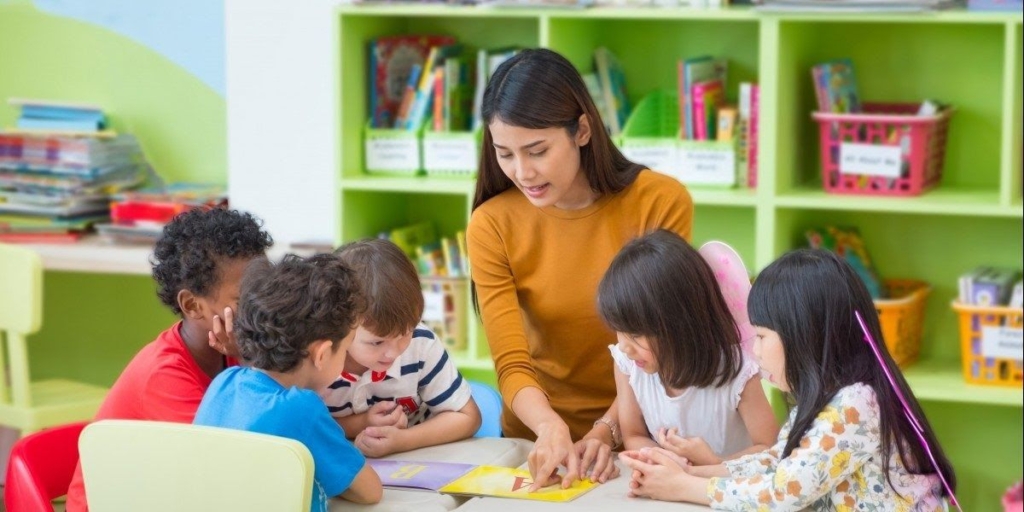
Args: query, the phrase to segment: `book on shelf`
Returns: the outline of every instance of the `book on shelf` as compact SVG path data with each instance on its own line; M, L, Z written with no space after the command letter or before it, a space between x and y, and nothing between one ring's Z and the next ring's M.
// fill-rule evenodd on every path
M719 105L723 103L723 84L718 78L706 81L697 82L692 85L691 94L693 98L694 126L694 139L702 141L712 140L716 139L716 115Z
M625 74L621 63L611 51L604 47L600 47L594 50L594 67L600 84L603 103L605 109L601 114L609 128L609 135L618 136L625 124L630 112L630 108L627 95Z
M833 113L854 113L861 112L862 108L852 61L848 58L841 58L818 64L812 67L812 74L819 111Z
M437 46L454 44L454 38L449 36L433 35L397 35L378 37L369 43L369 114L371 118L371 126L377 128L395 128L397 115L414 65L423 66L431 48Z
M728 63L726 59L707 56L700 56L679 61L678 72L680 107L681 138L692 140L696 138L696 121L693 106L692 88L695 83L717 80L723 85L728 83L727 78Z
M475 131L482 128L482 107L484 92L488 81L498 67L503 63L511 58L521 50L517 45L492 49L478 49L477 56L476 77L472 108L472 123L471 130Z
M404 129L411 131L418 130L424 123L433 101L438 69L443 69L444 60L456 55L462 51L461 45L453 44L439 45L431 48L422 69L419 80L408 116L405 120Z

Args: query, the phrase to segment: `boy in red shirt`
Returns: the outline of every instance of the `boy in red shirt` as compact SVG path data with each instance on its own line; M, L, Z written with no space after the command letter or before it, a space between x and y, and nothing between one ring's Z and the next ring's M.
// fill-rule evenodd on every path
M227 367L236 364L237 349L230 334L232 313L237 306L241 278L248 263L256 258L265 258L265 252L272 244L271 237L261 229L261 222L249 214L220 208L207 210L195 209L177 216L167 225L155 246L152 258L154 279L158 287L157 294L181 319L140 350L116 381L97 413L95 419L131 419L191 423L205 392L214 377ZM72 512L88 511L80 463L68 491L66 510Z

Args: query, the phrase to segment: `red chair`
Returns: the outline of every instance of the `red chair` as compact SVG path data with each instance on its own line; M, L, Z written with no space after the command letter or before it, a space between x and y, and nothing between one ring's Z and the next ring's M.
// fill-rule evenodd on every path
M53 511L51 500L66 494L79 459L78 440L80 433L88 422L81 422L47 429L20 439L12 448L9 459L4 492L4 500L7 512L30 512Z

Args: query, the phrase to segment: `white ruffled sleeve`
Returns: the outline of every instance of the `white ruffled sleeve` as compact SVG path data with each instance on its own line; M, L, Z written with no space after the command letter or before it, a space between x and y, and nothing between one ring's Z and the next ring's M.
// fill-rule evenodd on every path
M744 356L739 374L729 385L731 389L730 396L730 405L733 410L737 409L744 389L751 378L759 378L760 372L759 366L752 360Z
M615 345L610 345L608 346L615 364L621 373L627 376L631 375L636 367L635 363L630 359Z

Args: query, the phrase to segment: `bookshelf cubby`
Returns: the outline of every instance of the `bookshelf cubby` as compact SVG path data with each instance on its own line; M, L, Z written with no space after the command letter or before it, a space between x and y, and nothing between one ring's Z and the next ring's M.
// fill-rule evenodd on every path
M583 72L593 71L592 50L603 45L618 56L626 72L629 97L633 105L651 91L676 88L677 60L708 53L729 58L728 98L735 102L738 82L752 80L761 85L758 189L691 189L696 204L693 243L720 238L735 247L755 273L786 251L803 245L806 228L828 224L858 225L881 272L887 277L923 279L935 288L928 301L920 360L904 372L921 399L958 471L965 509L999 511L998 497L1007 485L1020 478L1023 390L967 386L960 375L958 324L950 307L959 273L980 264L1020 266L1024 249L1021 165L1022 14L953 11L921 14L760 13L749 9L507 9L442 6L344 6L337 8L337 69L340 103L336 138L339 149L337 198L340 205L340 243L413 221L432 220L442 233L462 229L470 216L473 181L430 177L376 177L364 173L362 131L367 115L366 45L373 37L404 33L453 34L469 51L509 45L548 47L564 54ZM862 100L915 102L931 98L954 105L943 178L939 188L913 199L829 195L822 190L817 127L809 115L815 103L809 68L817 62L840 57L853 58ZM466 351L453 354L461 369L486 370L493 368L482 329L469 305L469 341Z

